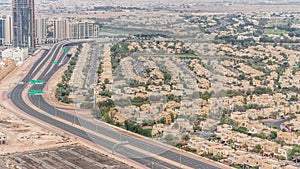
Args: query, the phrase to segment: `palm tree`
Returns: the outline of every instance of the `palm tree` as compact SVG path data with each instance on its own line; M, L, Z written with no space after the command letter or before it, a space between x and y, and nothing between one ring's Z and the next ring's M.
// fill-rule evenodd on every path
M233 144L234 141L231 139L230 138L227 142L229 143L227 144L231 144L229 145Z
M248 151L248 145L246 143L241 147L247 150L245 151Z
M189 134L185 134L182 136L182 140L184 140L186 142L190 139Z
M269 117L275 119L276 119L279 114L279 112L277 111L273 112L272 112Z

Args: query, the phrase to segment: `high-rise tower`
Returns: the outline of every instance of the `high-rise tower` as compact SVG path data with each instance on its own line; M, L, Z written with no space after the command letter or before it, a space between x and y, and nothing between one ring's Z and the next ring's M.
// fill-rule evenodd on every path
M2 46L4 42L5 34L5 19L1 17L0 18L0 46Z
M4 45L13 45L13 23L12 16L10 15L6 15L5 18L5 26L4 31L5 29L4 33L5 31Z
M21 47L27 48L25 47L34 48L35 46L35 21L34 4L34 0L12 0L13 18L13 41L14 47Z
M38 16L37 18L36 16L35 23L35 41L36 45L41 45L45 43L46 42L47 34L47 25L48 19L46 18L44 18L40 16Z

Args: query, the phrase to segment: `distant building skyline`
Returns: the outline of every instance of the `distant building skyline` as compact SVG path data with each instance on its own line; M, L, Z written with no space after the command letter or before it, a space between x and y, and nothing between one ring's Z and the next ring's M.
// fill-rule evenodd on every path
M35 19L34 4L34 0L13 0L12 2L13 22L13 46L15 47L28 48L26 47L33 48L35 47Z
M65 18L61 17L63 18L56 18L52 21L53 25L53 41L55 42L63 40L74 39L80 39L97 38L99 34L99 25L96 25L94 21L88 20L83 21L71 20L69 18Z

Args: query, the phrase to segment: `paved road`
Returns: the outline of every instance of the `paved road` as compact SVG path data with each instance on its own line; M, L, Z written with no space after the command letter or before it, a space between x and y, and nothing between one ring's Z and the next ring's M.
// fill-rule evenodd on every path
M101 47L97 46L96 47L95 46L92 54L92 58L90 62L91 66L89 71L88 82L87 86L95 85L96 81L96 74L99 62L98 61L99 56L100 48Z
M67 64L68 58L64 58L64 54L58 56L58 53L63 44L55 44L46 57L41 57L33 66L29 71L26 77L23 79L24 85L20 84L15 87L11 93L11 97L12 101L15 105L26 113L34 117L44 121L63 130L100 145L111 150L115 143L119 141L128 141L129 145L155 154L159 157L163 157L172 161L174 161L193 168L201 168L213 169L220 168L211 165L198 159L192 158L187 155L182 155L171 149L166 148L164 145L152 141L148 141L124 133L122 134L102 123L91 122L75 115L57 109L53 106L48 104L41 96L29 96L30 101L36 106L48 113L46 114L42 113L35 110L26 104L21 95L24 90L31 79L36 76L39 71L45 66L47 67L40 75L38 79L44 80L47 82L54 73L59 69L60 65L52 65L52 61L57 60L63 64ZM127 148L127 146L121 146L116 152L117 152L137 162L150 168L182 168L179 166L175 166L166 162L156 159L156 155L152 158L147 155L132 149ZM84 129L89 129L112 139L117 140L113 142L86 131ZM74 123L74 125L69 125L52 117L55 116L61 119ZM44 89L45 85L36 85L31 87L38 90ZM51 58L50 64L46 65L44 64ZM80 128L74 127L77 125L82 127Z
M276 129L281 130L281 124L289 120L290 119L281 119L283 120L269 121L265 121L264 124L270 127L276 127Z

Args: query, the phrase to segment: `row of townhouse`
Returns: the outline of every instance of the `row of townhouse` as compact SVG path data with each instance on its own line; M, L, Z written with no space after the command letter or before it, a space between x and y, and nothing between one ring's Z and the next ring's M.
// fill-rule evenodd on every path
M244 97L242 96L236 96L232 98L227 97L211 98L207 100L199 99L198 103L200 108L198 112L199 115L203 115L208 114L212 112L216 112L219 108L226 109L233 109L235 105L242 106L244 105Z
M281 145L274 142L268 140L255 137L252 137L246 134L241 133L232 131L230 126L228 125L224 125L222 126L218 126L217 129L216 136L220 137L223 142L227 142L232 141L234 146L239 149L242 149L250 151L254 149L257 145L260 145L263 151L263 155L266 156L278 155L287 158L287 154L288 150L292 148L291 146L287 146L283 147ZM291 138L287 137L288 136L292 136L287 134L289 133L279 131L277 135L279 135L277 137L282 139L288 143L289 139L291 140L290 141L300 140L298 137Z
M189 140L188 146L196 149L198 154L209 153L210 153L214 156L219 155L223 156L224 160L231 164L238 164L242 165L243 164L249 167L254 167L258 166L263 169L296 169L296 167L289 165L287 165L283 162L276 160L263 156L245 151L232 149L230 146L225 146L219 143L207 141L198 137L194 137Z
M257 109L249 109L244 112L232 112L230 118L234 119L235 120L240 121L252 119L257 119L258 117L269 118L271 117L274 112L279 112L276 114L276 118L281 117L279 116L284 116L291 113L295 113L299 111L300 110L300 106L295 105L297 104L293 104L288 106L281 105L268 108L264 108L259 110Z
M246 165L250 167L254 167L259 166L259 168L266 169L295 169L298 168L290 165L287 166L284 162L282 162L265 157L255 154L252 154L248 152L242 151L234 151L228 158L228 162L234 164L242 164Z
M284 141L285 143L290 144L298 144L299 146L300 142L300 136L299 136L292 132L290 133L291 132L286 132L278 131L277 134L277 138L278 138Z
M288 129L292 132L296 131L300 131L300 114L296 114L296 116L297 118L291 120L287 123L284 123L287 125L285 125L287 129Z
M265 109L259 110L253 109L250 109L246 110L246 112L232 112L230 116L230 118L231 118L237 121L248 121L250 119L257 119L259 117L268 118L271 114L271 112L267 111L263 110Z

